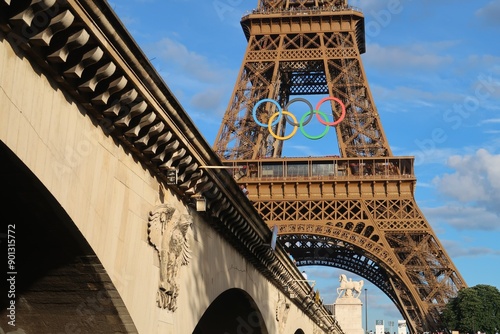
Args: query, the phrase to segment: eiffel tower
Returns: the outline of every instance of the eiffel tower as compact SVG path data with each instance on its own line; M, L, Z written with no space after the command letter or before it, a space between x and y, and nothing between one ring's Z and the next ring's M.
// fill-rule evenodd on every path
M466 284L417 205L414 196L416 182L413 157L396 157L392 154L368 85L360 57L365 51L364 17L361 11L350 6L346 0L259 0L257 9L242 18L241 23L248 45L234 90L214 145L215 151L233 172L237 182L247 187L250 199L269 227L278 226L279 240L295 258L298 265L325 265L344 269L367 279L383 291L395 304L405 319L411 334L442 329L440 315L444 306ZM326 126L335 128L340 156L297 158L282 158L283 145L299 128L307 136L306 123L318 120ZM305 112L300 119L288 110L294 103L301 104ZM310 95L323 98L315 109L307 99ZM307 135L314 139L321 136Z

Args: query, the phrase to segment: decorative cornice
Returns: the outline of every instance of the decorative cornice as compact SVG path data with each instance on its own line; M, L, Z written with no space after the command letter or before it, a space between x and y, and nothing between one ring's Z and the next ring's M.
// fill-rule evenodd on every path
M17 52L39 66L42 71L85 108L89 115L97 121L104 132L116 139L166 185L167 181L166 171L174 167L178 174L178 184L167 186L188 204L193 196L202 195L207 199L207 211L203 217L253 264L266 277L279 289L297 294L294 303L319 324L337 333L342 333L338 325L329 318L324 308L317 309L310 303L309 286L300 282L300 273L291 265L284 250L278 247L275 252L271 251L268 244L272 233L242 193L232 177L223 169L204 169L199 166L221 166L221 162L141 50L105 1L89 0L40 0L22 1L0 0L0 28L5 38Z

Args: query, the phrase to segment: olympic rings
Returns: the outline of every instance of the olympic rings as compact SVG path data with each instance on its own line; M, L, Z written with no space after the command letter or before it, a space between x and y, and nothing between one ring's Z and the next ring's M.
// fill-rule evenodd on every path
M270 99L263 99L256 103L253 108L252 113L255 122L260 126L267 127L271 136L279 140L287 140L293 137L296 133L298 128L300 128L301 132L306 138L314 140L322 138L328 133L330 126L335 126L344 120L346 113L346 108L343 102L337 98L329 96L321 99L313 110L312 105L308 100L301 98L296 98L289 101L283 109L276 100ZM327 101L334 101L341 105L342 113L338 120L332 122L328 122L328 115L325 113L319 110L322 104ZM276 105L278 111L271 116L266 124L261 122L257 118L257 108L262 104L268 102ZM314 136L310 135L304 130L304 126L308 124L312 119L314 113L320 123L326 126L324 131L320 135ZM297 119L288 109L295 102L305 102L310 109L301 117L300 122L297 123ZM280 122L282 116L284 116L286 122L294 127L293 131L288 136L278 136L273 128ZM291 122L289 118L293 119Z

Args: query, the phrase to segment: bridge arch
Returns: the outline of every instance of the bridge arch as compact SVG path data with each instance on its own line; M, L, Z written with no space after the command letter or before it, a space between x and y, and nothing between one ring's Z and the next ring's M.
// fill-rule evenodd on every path
M216 298L207 309L201 318L193 333L194 334L223 333L244 333L267 334L269 333L264 320L263 316L256 303L248 293L240 289L234 288L225 291Z
M126 307L97 256L69 216L47 189L40 181L9 148L0 141L0 183L2 187L0 194L0 209L2 213L2 232L12 231L15 238L9 238L9 247L14 246L14 258L10 277L14 278L11 288L16 313L15 323L17 328L26 332L61 333L85 332L98 327L105 332L120 332L137 333ZM7 318L7 307L12 301L1 298L1 319ZM2 237L1 243L3 248L6 240Z

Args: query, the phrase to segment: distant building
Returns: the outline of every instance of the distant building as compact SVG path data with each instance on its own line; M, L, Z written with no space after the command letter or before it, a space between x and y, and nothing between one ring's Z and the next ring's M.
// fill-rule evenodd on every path
M407 334L407 325L405 320L398 320L398 333L396 334Z
M375 334L384 334L384 321L382 320L376 320L375 330Z

